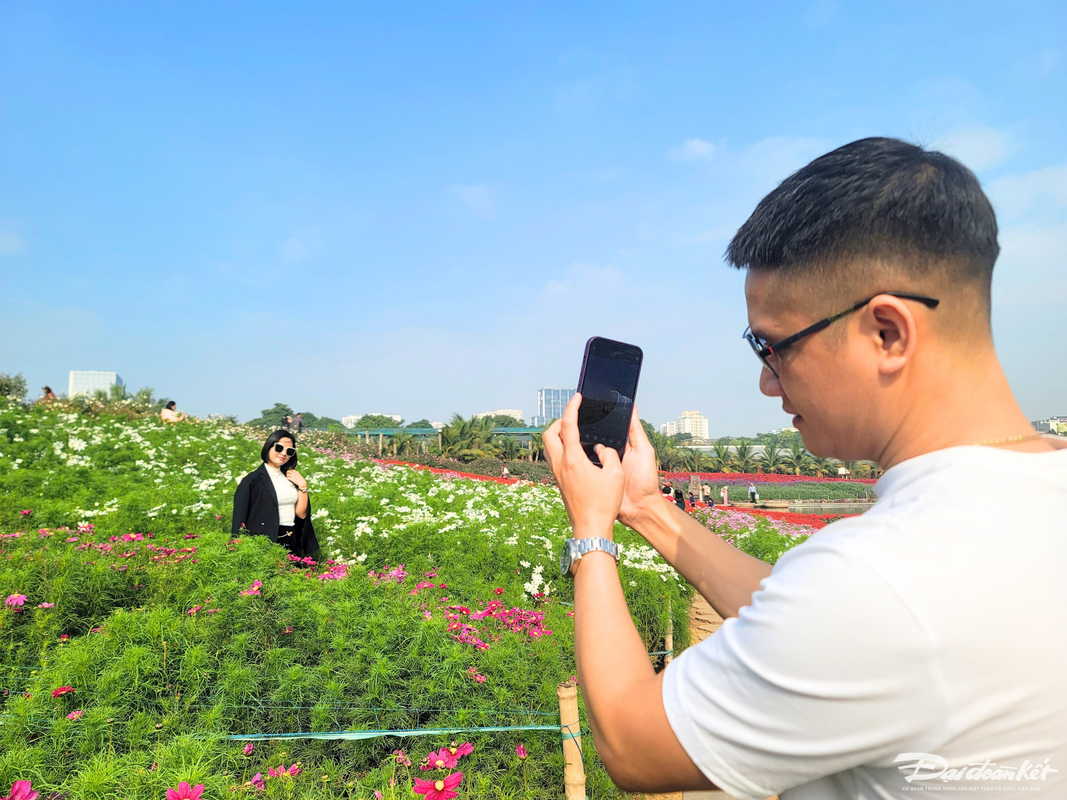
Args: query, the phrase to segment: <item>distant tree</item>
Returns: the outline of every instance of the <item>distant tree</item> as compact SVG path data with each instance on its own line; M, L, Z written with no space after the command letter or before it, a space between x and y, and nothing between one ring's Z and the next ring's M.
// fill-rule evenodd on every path
M642 419L641 418L640 422L644 430L646 435L649 439L651 441L653 437L653 434L657 433L656 429L648 422Z
M403 427L410 428L423 428L428 429L433 427L430 421L426 419L421 419L407 424Z
M491 422L493 427L526 427L524 422L508 415L493 415L487 418L491 420Z
M277 429L281 426L283 418L287 415L291 417L294 413L291 407L283 403L275 403L273 407L262 410L261 416L248 422L249 425L272 430Z
M18 401L22 401L25 397L27 393L27 383L22 373L14 375L4 373L0 373L0 396L12 398Z
M358 429L391 428L395 428L402 427L403 419L399 422L390 417L376 414L364 414L357 422L354 427Z
M693 438L693 434L686 432L683 432L674 434L670 437L672 441L677 442L687 441Z

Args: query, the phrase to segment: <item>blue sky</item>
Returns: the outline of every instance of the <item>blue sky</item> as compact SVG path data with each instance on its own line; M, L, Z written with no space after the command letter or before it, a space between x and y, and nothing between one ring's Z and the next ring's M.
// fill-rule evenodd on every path
M761 197L792 170L835 146L869 135L892 135L943 148L975 169L998 209L1003 250L994 279L994 331L1003 363L1029 417L1067 414L1067 334L1060 318L1067 307L1067 9L1062 2L674 4L53 3L8 1L0 7L0 367L63 390L68 369L117 370L133 388L150 385L192 413L235 413L245 420L278 400L331 417L372 411L435 419L509 406L533 415L538 386L574 386L584 341L595 334L636 342L647 354L638 401L642 416L658 424L692 408L708 415L712 434L752 433L789 424L778 403L757 393L758 364L739 335L746 325L741 274L722 266L725 243Z

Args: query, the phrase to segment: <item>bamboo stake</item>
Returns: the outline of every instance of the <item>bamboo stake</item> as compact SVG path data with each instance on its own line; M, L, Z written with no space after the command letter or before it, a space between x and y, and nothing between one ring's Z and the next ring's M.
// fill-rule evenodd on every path
M378 438L378 452L379 458L382 454L383 440L383 434L379 431Z
M585 777L582 753L576 683L571 680L556 686L560 709L561 731L563 738L563 751L565 759L565 768L564 775L566 800L585 800Z
M671 599L668 599L667 609L668 617L668 628L665 637L665 644L664 648L667 652L664 658L664 665L669 664L673 660L674 640L674 635L672 609Z

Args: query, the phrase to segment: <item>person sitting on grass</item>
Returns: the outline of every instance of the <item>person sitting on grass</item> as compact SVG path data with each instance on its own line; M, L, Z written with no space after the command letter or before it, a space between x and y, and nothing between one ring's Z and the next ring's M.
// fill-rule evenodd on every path
M275 430L266 440L261 450L262 464L255 470L242 478L235 492L231 528L233 534L246 533L254 535L266 535L273 541L283 545L296 556L310 556L319 549L310 515L310 502L307 482L296 469L298 459L294 435L285 430Z
M875 461L885 472L874 488L880 500L863 515L832 523L770 565L734 547L658 497L655 453L634 410L625 457L598 445L599 469L585 456L578 432L578 394L543 439L577 542L568 543L573 578L577 672L598 754L617 786L632 793L718 788L741 800L760 800L780 792L783 800L890 800L950 787L987 798L1067 797L1067 627L1052 620L1067 604L1063 567L1067 560L1067 440L1035 433L1014 397L994 349L990 320L992 269L999 252L995 215L974 174L952 158L895 139L873 138L847 144L801 168L765 197L728 246L728 263L747 270L748 341L759 360L761 393L779 401L817 457ZM616 519L641 534L726 620L714 635L683 652L657 675L626 605L611 539Z
M168 423L175 423L180 422L186 419L188 415L183 413L179 414L176 410L176 401L169 401L160 412L160 417L163 422Z

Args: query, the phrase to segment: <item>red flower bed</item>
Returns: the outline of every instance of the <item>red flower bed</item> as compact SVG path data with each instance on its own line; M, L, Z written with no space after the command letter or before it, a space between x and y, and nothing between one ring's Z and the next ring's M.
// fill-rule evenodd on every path
M718 508L725 510L739 511L758 516L762 516L795 524L808 526L819 529L839 519L860 515L854 514L807 514L732 507L718 506Z
M485 481L490 481L507 485L518 483L519 479L488 476L469 473L461 472L455 470L429 467L425 465L396 460L384 459L374 459L375 463L405 466L411 468L430 471L432 473L470 479Z
M700 480L721 482L728 481L759 483L829 482L841 482L874 485L877 481L873 479L830 477L819 477L799 475L788 475L764 473L717 473L703 472L699 473L681 472L662 473L665 480L688 480L691 475L697 475Z

